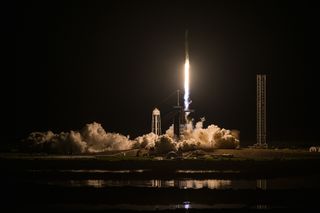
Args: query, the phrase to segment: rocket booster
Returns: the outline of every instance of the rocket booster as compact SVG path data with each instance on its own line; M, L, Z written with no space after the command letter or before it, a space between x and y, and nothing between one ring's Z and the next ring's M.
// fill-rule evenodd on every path
M189 54L188 51L189 53L188 42L188 30L186 30L185 33L185 60L189 60Z

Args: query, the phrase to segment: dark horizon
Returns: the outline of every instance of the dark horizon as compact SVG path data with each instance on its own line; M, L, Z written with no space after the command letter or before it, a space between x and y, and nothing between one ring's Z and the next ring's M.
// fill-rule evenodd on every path
M14 26L15 40L15 137L11 140L20 140L33 131L46 131L51 130L56 133L81 129L84 125L95 121L101 124L107 132L115 132L133 137L151 132L151 113L154 107L159 107L164 120L162 129L167 130L170 122L165 120L165 115L175 103L175 96L167 97L178 89L182 90L183 82L184 42L184 33L187 28L189 32L189 50L191 70L190 98L192 102L191 107L195 112L193 116L196 122L202 117L206 118L205 126L215 124L222 128L240 130L240 141L254 141L256 137L256 74L261 73L267 74L268 141L301 141L303 145L316 140L315 136L309 133L315 130L310 121L306 93L306 47L306 27L316 24L316 20L306 23L308 7L297 3L272 1L197 1L193 2L173 1L164 2L160 1L109 1L105 2L77 1L65 3L33 1L16 3Z

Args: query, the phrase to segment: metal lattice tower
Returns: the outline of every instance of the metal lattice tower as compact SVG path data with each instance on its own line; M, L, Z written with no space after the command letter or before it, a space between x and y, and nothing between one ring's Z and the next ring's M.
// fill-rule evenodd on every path
M175 115L173 119L174 133L175 137L178 139L180 139L183 133L185 124L185 116L183 108L183 106L180 106L180 93L178 89L177 91L177 105L173 107L175 111Z
M258 74L257 77L257 144L256 144L258 147L265 148L267 147L266 134L266 75L264 74Z
M156 134L157 135L161 135L161 124L160 111L156 108L155 108L152 113L152 132Z

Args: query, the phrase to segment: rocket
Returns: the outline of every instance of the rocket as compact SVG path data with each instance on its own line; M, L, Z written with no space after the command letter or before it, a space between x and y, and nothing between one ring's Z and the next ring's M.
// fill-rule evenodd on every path
M188 30L186 30L185 33L185 60L189 60L189 54L188 51L189 53L188 42Z

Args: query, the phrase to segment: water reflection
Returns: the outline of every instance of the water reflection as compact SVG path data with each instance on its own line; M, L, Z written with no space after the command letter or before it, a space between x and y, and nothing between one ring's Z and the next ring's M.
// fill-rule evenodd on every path
M231 186L231 180L220 180L213 179L209 180L153 180L152 183L151 187L173 187L183 189L199 189L203 188L216 189L223 189L230 188Z
M125 204L105 205L104 206L105 209L127 210L144 211L163 211L168 210L174 212L174 210L178 210L178 212L189 212L189 210L194 209L219 209L217 210L226 209L235 209L244 208L247 206L244 204L220 203L212 204L205 204L195 203L187 201L184 202L179 204L160 205L162 204L152 205L143 205Z
M145 187L164 188L173 187L183 189L199 189L203 188L216 189L225 189L232 188L231 180L217 180L213 179L209 180L160 180L156 179L152 180L103 180L99 179L95 180L72 180L68 183L61 183L57 185L69 185L77 187L88 186L97 188L110 187L123 187L127 186L136 187ZM55 184L54 182L50 184Z
M44 183L52 185L56 185L76 187L93 187L97 188L110 187L141 187L164 188L193 189L201 189L203 188L225 190L223 189L236 189L234 190L243 189L249 189L254 190L258 189L262 190L287 189L320 189L320 185L319 176L309 177L295 177L285 178L263 179L204 179L206 180L198 179L130 179L102 179L68 180L54 180L42 182L39 179L39 183Z
M258 204L257 207L257 209L267 209L269 207L267 205L263 204Z
M267 180L265 179L258 179L257 182L257 188L259 189L266 190L267 188Z
M58 170L58 172L62 172L79 173L116 173L114 174L121 173L141 173L146 172L151 170L140 169L132 170L106 170L88 169L89 170L81 169L71 169L69 170ZM49 169L50 170L29 170L27 171L37 173L50 172L54 172L57 170L53 170Z
M209 180L182 180L178 181L179 187L179 188L188 189L190 188L195 189L207 188L212 189L224 189L231 188L231 180L218 180L213 179Z
M185 209L187 209L188 210L191 206L189 201L185 201L183 204Z
M189 174L206 174L215 173L213 174L218 173L218 174L225 173L240 173L240 171L234 170L176 170L176 173Z
M152 180L151 187L160 187L158 188L165 187L175 187L178 185L174 184L177 182L173 180Z
M259 179L256 181L256 185L257 189L266 190L267 190L267 179ZM257 205L257 209L267 209L267 205L259 203Z

